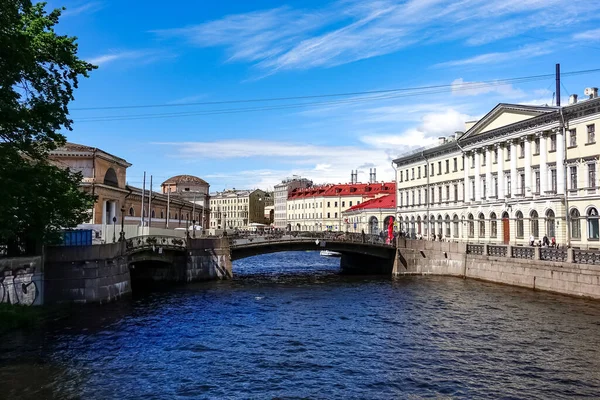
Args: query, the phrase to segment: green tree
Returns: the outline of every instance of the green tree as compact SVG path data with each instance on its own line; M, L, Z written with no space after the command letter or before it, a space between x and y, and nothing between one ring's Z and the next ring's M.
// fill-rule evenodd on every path
M45 3L32 4L29 0L1 0L0 5L0 185L2 192L0 199L0 242L8 246L10 252L24 251L31 252L39 248L39 244L53 242L60 227L72 227L88 219L87 213L93 202L93 198L79 189L81 175L56 167L47 161L48 152L65 143L66 139L60 130L72 130L72 121L69 117L68 106L78 85L78 77L88 77L88 73L97 67L78 58L76 38L57 34L54 30L62 11L58 9L46 13Z

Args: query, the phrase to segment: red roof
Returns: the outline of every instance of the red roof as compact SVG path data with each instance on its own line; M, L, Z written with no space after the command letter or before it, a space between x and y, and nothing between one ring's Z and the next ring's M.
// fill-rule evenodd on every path
M396 194L392 193L379 198L371 199L362 203L349 208L346 212L357 211L368 209L396 209Z
M364 184L360 183L354 184L344 184L315 186L307 188L299 188L292 190L288 196L288 200L315 197L337 197L352 196L375 197L388 194L395 194L396 182L389 182L387 183L374 183Z

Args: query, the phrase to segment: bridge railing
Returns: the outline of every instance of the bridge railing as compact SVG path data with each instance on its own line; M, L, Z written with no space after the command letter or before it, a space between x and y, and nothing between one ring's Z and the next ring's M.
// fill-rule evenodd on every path
M307 242L318 241L348 243L361 243L382 246L395 246L395 240L390 243L385 238L378 235L373 235L367 234L363 235L359 233L315 232L289 232L285 233L272 233L262 235L242 233L228 236L231 247L246 246L254 244L267 243L298 242Z
M126 248L127 252L148 249L154 249L159 247L173 249L186 249L187 245L185 238L159 235L146 235L144 236L138 236L126 240Z

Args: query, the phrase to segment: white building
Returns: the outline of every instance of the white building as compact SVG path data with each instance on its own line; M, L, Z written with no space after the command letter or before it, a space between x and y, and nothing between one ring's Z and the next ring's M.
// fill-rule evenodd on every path
M255 223L264 224L264 213L266 198L265 199L266 192L258 189L252 190L240 190L230 189L222 192L218 192L210 194L210 213L211 211L210 226L211 229L248 230L251 224Z
M438 146L395 159L397 189L397 217L405 231L414 235L420 233L426 237L433 233L454 240L494 243L527 244L531 235L537 241L545 235L549 238L555 237L558 245L599 246L598 211L600 196L597 172L600 144L596 142L595 128L600 122L600 101L597 97L597 89L588 89L591 98L577 102L576 96L571 96L570 104L564 107L528 106L513 104L499 104L480 120L468 123L464 133L445 139Z
M286 229L287 223L288 225L286 207L288 195L295 189L300 188L306 188L312 186L312 181L302 177L295 175L290 178L287 178L279 184L274 186L274 227L277 229L282 230Z

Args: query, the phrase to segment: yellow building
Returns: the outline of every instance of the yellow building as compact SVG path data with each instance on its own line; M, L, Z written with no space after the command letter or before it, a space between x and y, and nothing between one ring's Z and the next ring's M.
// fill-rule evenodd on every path
M492 243L527 244L532 236L537 242L545 235L550 239L555 236L558 245L587 246L599 246L598 218L599 195L597 171L600 143L596 143L595 128L600 122L600 101L597 97L597 89L585 89L591 98L578 102L576 96L571 96L568 106L558 107L499 104L480 120L467 123L467 131L448 138L441 138L440 145L418 151L394 160L397 186L397 218L408 235L436 236L452 240Z
M210 196L210 229L214 231L218 229L237 230L249 230L253 224L263 224L265 221L264 215L265 203L272 205L272 197L262 190L238 190L232 189L221 192L212 193Z

